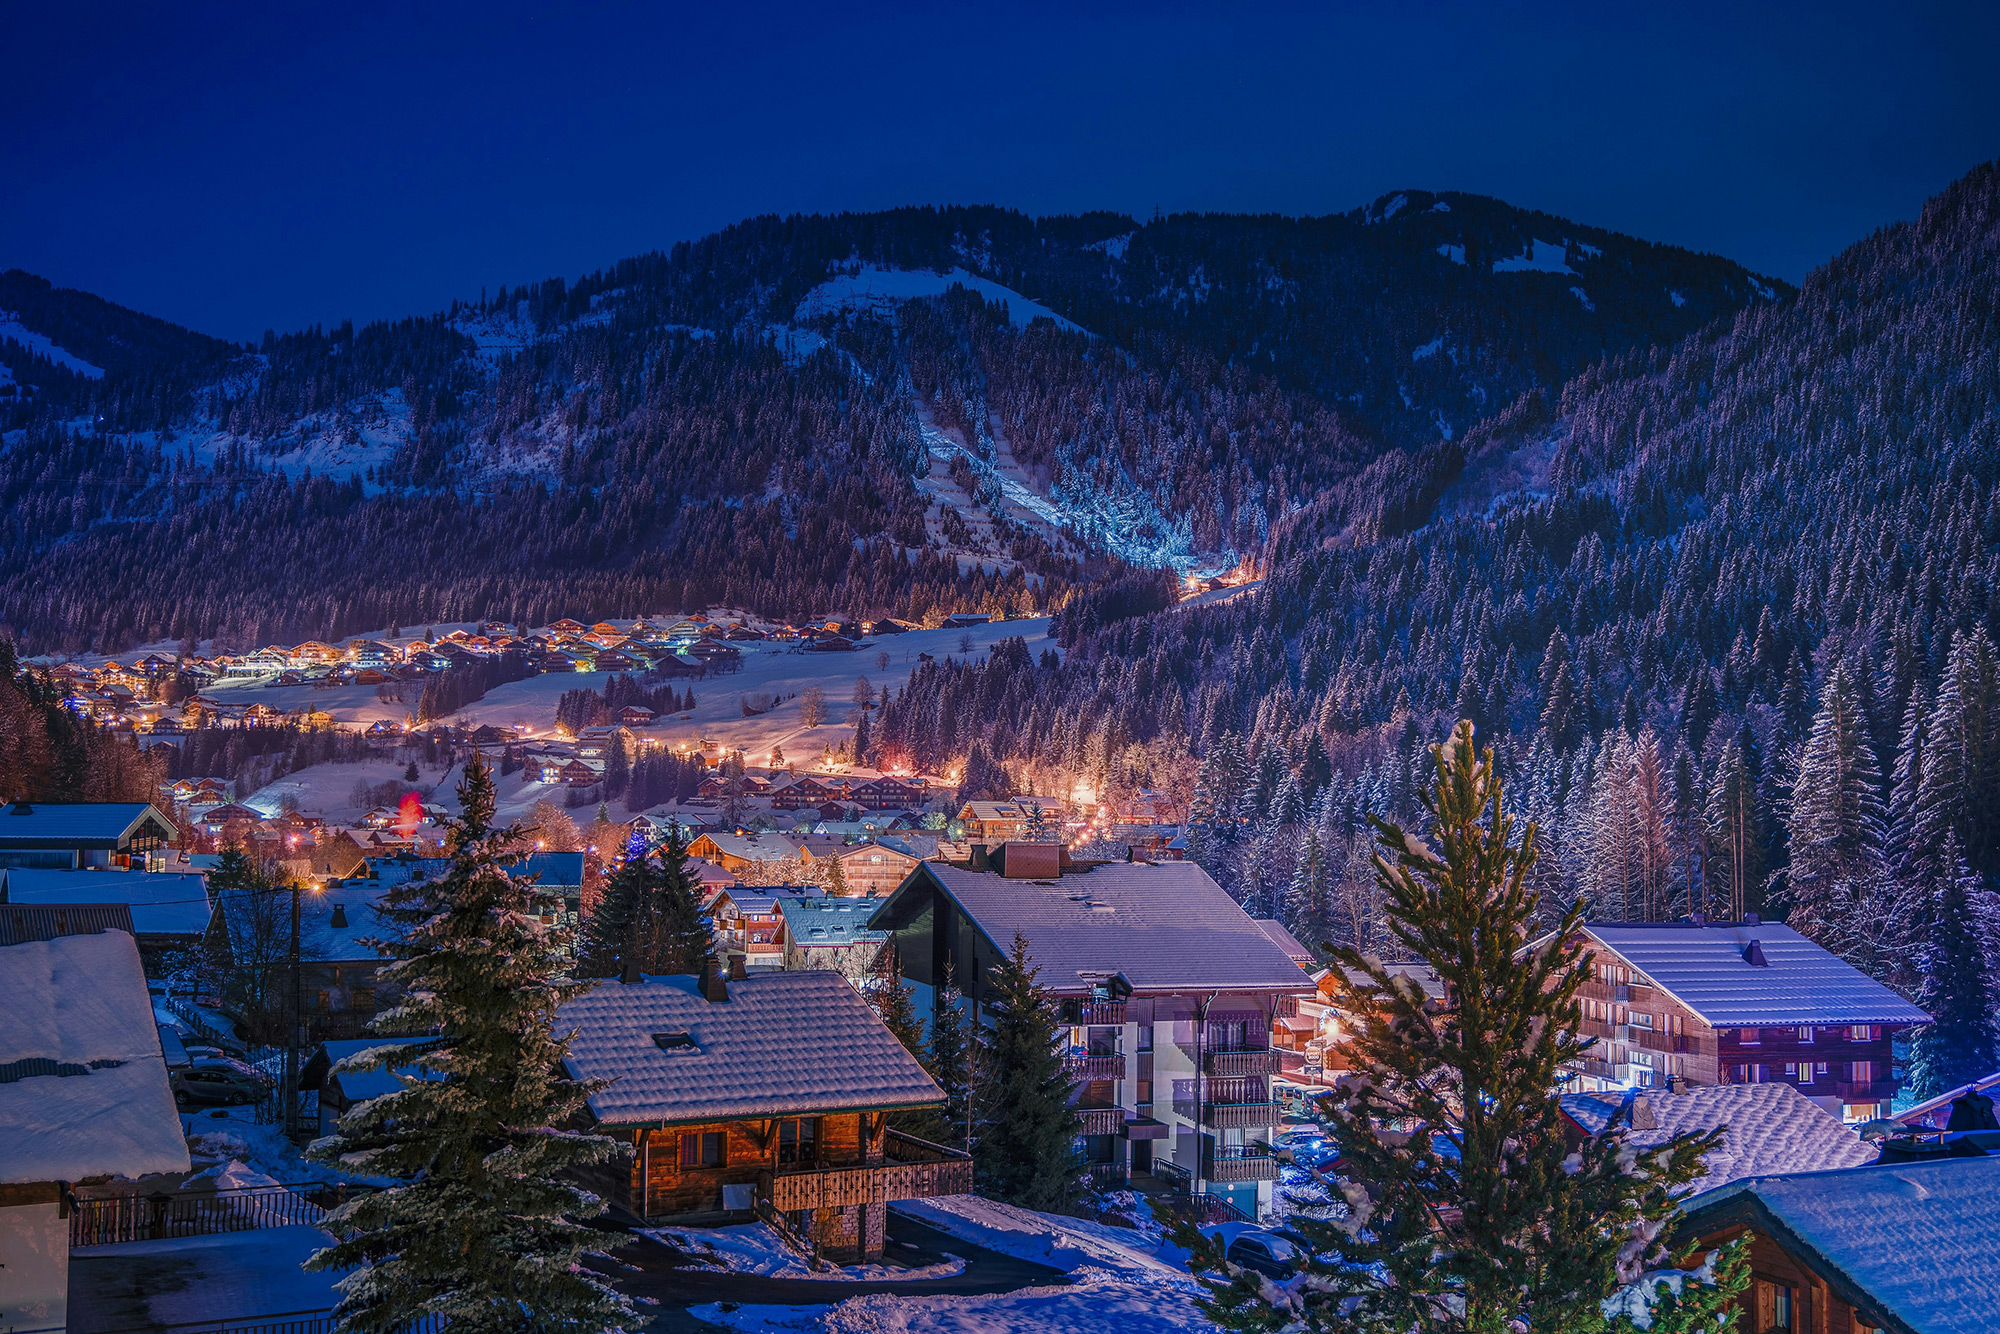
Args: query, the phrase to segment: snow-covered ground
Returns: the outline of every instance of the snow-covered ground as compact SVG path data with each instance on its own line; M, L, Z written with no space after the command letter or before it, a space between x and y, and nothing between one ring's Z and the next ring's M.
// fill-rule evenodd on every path
M644 1234L687 1255L702 1258L704 1268L776 1278L839 1281L916 1280L952 1277L965 1271L965 1260L954 1256L935 1264L912 1269L880 1264L853 1265L829 1270L815 1269L789 1247L767 1224L759 1223L710 1229L665 1227L645 1230Z
M32 331L22 325L17 314L10 311L0 311L0 338L11 339L56 364L91 379L101 379L105 373L103 369L74 355L43 334Z
M842 273L812 289L800 302L794 316L795 323L856 308L887 312L896 302L943 295L954 285L961 285L990 301L1005 302L1012 324L1023 328L1038 318L1049 318L1068 331L1081 331L1079 326L1043 304L1002 285L957 267L943 274L932 271L892 269L867 264L852 274Z
M142 1258L170 1262L177 1271L172 1281L152 1284L144 1301L146 1322L158 1327L213 1320L241 1321L251 1317L330 1309L338 1299L334 1286L340 1275L303 1270L304 1261L332 1240L315 1226L294 1225L214 1235L75 1249L72 1253L72 1328L104 1327L80 1320L97 1307L116 1307L123 1269ZM136 1312L116 1311L128 1328ZM79 1304L79 1286L88 1294Z
M954 1236L996 1251L1069 1270L1074 1280L1069 1285L1027 1288L989 1296L904 1296L878 1293L855 1297L831 1306L711 1304L690 1308L695 1318L752 1334L825 1331L831 1334L1097 1334L1118 1331L1206 1334L1214 1328L1192 1304L1197 1287L1182 1265L1182 1252L1153 1233L1026 1210L972 1196L895 1203L893 1209Z
M334 823L348 823L369 811L373 804L356 804L352 799L356 783L372 786L405 780L406 764L397 760L379 759L355 762L338 762L315 765L283 776L265 785L243 803L269 817L280 813L289 798L299 810L321 815ZM457 772L419 765L418 788L438 786Z

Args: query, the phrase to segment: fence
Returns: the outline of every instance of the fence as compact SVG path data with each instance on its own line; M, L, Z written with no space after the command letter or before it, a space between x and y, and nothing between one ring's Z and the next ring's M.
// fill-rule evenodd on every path
M333 1313L329 1310L314 1310L251 1316L238 1319L216 1319L91 1332L91 1334L330 1334L334 1327ZM442 1316L431 1315L405 1326L398 1334L441 1334L447 1323Z
M70 1216L70 1245L78 1247L218 1234L300 1224L320 1225L328 1209L341 1202L351 1187L318 1183L288 1186L251 1187L213 1191L84 1197L74 1200Z

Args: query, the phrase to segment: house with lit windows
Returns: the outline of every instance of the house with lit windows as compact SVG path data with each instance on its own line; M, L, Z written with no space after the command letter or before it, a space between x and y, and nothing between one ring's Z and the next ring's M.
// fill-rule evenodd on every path
M1899 1031L1931 1022L1927 1013L1792 929L1749 916L1739 923L1588 923L1581 927L1589 976L1579 991L1583 1033L1597 1041L1573 1066L1575 1092L1663 1086L1675 1078L1696 1085L1784 1082L1850 1124L1885 1116L1898 1084L1892 1070L1892 1038Z

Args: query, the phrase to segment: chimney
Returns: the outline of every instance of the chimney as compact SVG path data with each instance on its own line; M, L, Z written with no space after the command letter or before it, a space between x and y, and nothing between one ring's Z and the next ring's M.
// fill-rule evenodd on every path
M1760 925L1760 918L1759 914L1746 912L1743 919L1743 925L1754 927Z
M620 984L636 984L642 981L642 976L636 955L627 953L620 976Z
M700 993L710 1003L719 1003L728 1001L727 980L722 971L718 969L716 959L712 953L704 958L702 970L698 982Z
M1748 942L1743 951L1743 957L1748 964L1754 967L1769 967L1768 960L1758 941L1753 938Z
M969 845L970 855L970 869L976 872L987 872L992 869L989 857L988 845L984 843L973 843Z
M732 981L747 981L747 970L745 957L741 955L731 955L729 962L728 978Z
M1691 923L1696 926L1706 926L1706 916L1704 912L1696 911L1691 914Z
M1668 1092L1675 1096L1685 1096L1689 1091L1690 1087L1685 1077L1679 1074L1670 1075L1666 1084Z
M344 910L344 904L334 903L332 910L330 925L334 928L343 929L349 925Z
M1653 1130L1658 1128L1657 1118L1653 1108L1642 1091L1634 1094L1630 1106L1629 1124L1633 1130Z
M17 816L31 815L35 810L27 800L23 799L14 803L10 813Z

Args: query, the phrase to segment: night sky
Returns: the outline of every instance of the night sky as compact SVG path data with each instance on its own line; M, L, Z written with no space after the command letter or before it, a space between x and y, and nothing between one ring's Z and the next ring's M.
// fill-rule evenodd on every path
M2000 45L2000 4L1537 6L1163 6L948 7L475 5L13 6L0 41L0 267L21 267L220 336L253 338L266 328L427 312L486 286L574 274L763 212L866 210L911 203L995 203L1043 214L1096 208L1336 213L1401 187L1463 190L1730 257L1791 280L2000 151L1991 62Z

